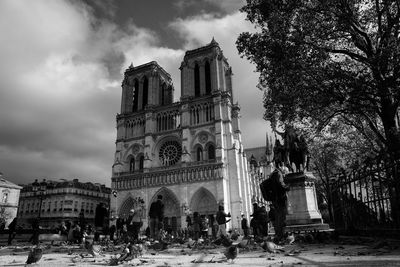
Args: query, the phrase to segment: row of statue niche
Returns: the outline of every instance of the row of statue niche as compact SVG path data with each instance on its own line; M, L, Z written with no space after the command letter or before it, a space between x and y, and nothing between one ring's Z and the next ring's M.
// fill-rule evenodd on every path
M280 135L283 141L283 145L276 137L274 148L274 162L279 161L284 163L288 167L291 172L297 172L304 171L308 170L310 158L309 152L307 144L303 135L299 135L296 131L293 126L286 125L284 132L274 131Z

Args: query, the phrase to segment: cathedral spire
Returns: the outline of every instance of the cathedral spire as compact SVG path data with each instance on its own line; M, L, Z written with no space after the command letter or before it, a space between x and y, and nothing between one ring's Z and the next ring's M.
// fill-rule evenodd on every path
M211 42L209 43L212 45L219 45L216 41L213 35Z

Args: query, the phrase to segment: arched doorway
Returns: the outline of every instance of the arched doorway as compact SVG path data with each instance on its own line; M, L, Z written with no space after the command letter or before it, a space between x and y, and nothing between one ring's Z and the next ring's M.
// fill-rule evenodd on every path
M141 210L142 214L142 218L145 218L146 216L145 211L142 207L143 205L139 200L139 198L134 199L134 198L130 196L124 201L119 210L118 215L121 218L127 218L131 209L140 210Z
M180 216L181 216L180 209L180 204L178 199L176 196L170 189L164 187L155 193L150 202L148 208L149 210L150 208L151 203L152 203L157 200L157 195L161 195L163 196L162 200L164 204L164 230L169 231L167 232L175 231L181 227Z
M211 192L205 188L201 186L196 192L193 196L190 203L190 207L191 211L196 212L197 212L201 215L205 215L209 218L209 222L211 226L214 220L213 214L214 215L217 213L218 209L218 204L215 198Z

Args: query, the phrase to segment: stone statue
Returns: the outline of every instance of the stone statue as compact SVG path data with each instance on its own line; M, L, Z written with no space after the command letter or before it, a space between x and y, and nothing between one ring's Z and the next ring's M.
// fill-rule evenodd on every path
M284 143L281 145L280 141L276 138L274 149L274 161L280 161L284 163L292 172L299 172L307 169L308 165L309 151L304 136L297 133L293 126L286 125L285 132L274 131L282 137Z

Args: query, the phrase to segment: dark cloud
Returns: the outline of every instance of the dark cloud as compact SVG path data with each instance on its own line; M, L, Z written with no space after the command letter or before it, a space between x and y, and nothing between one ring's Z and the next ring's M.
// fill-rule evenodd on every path
M111 170L115 148L115 115L119 112L123 71L132 63L138 65L155 60L172 75L177 101L180 95L180 78L179 67L185 51L210 42L213 35L217 39L234 70L234 81L235 97L242 105L242 129L244 142L248 147L264 143L261 94L256 88L257 76L253 72L254 67L238 56L234 43L239 31L252 29L237 12L224 16L221 10L228 1L222 1L218 6L206 0L200 15L196 16L196 10L188 11L176 19L176 8L163 1L156 9L148 3L132 7L137 1L100 1L88 0L84 2L68 1L49 1L43 0L29 1L1 0L0 6L0 172L4 173L5 178L17 183L30 182L37 178L58 179L78 178L84 181L93 181L110 184ZM233 0L226 9L233 8ZM259 138L254 128L260 130Z

